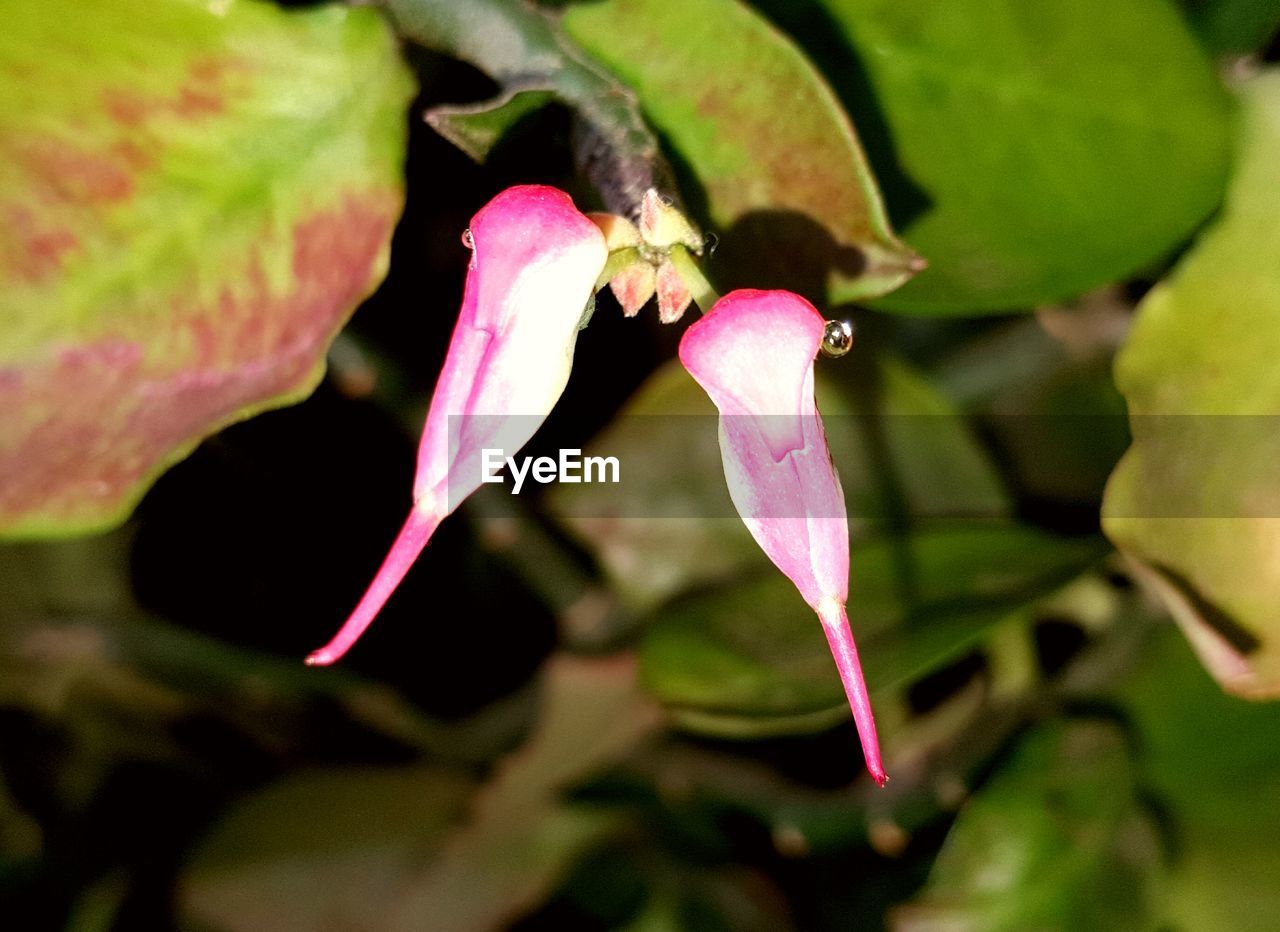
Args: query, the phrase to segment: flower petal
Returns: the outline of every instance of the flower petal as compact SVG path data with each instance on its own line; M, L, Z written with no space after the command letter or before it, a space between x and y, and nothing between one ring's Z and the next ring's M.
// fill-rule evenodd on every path
M575 208L569 196L554 188L530 185L506 189L475 215L469 228L474 249L461 312L430 408L420 447L414 496L420 503L433 498L447 515L478 487L481 475L479 456L483 448L502 448L510 455L525 444L550 412L568 381L579 322L607 257L603 233Z
M680 359L721 411L720 439L731 499L759 544L814 608L825 595L843 602L847 598L848 544L845 503L813 397L813 364L826 324L811 303L787 291L741 291L724 296L709 314L689 328L680 344Z
M527 442L553 408L567 383L580 319L607 258L604 236L562 191L542 186L519 186L500 193L473 218L469 231L473 249L460 313L430 407L419 449L413 508L391 550L359 604L330 643L306 658L310 665L328 665L341 658L369 626L430 539L440 522L482 483L481 451L496 448L512 455Z
M680 344L680 359L721 411L719 433L724 468L731 498L756 541L820 617L859 731L868 769L878 784L886 782L871 706L845 610L848 593L849 543L844 498L814 398L814 365L826 324L815 308L801 297L785 291L737 291L723 297L707 316L690 327Z

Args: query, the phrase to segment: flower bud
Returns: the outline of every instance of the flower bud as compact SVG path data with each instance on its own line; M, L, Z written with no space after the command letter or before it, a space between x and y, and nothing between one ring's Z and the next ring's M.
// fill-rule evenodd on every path
M419 447L412 511L368 591L332 641L306 658L310 665L328 665L344 655L366 629L417 558L441 521L481 484L481 451L496 448L512 455L527 442L553 408L567 384L580 320L606 262L605 238L595 224L576 209L568 195L551 187L516 186L499 194L475 215L467 232L472 250L461 311L433 397Z
M849 539L844 498L814 398L814 361L824 338L825 320L811 304L791 292L739 290L725 296L684 334L679 351L681 362L719 408L719 440L730 496L753 537L819 616L839 672L860 736L868 769L880 786L885 780L871 706L845 608L848 595Z

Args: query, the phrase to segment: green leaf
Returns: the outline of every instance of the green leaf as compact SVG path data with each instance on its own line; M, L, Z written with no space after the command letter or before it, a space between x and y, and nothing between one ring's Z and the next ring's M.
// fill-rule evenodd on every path
M503 928L549 893L583 851L615 829L619 813L563 800L568 787L611 763L659 728L659 711L635 689L634 663L627 657L580 658L556 654L545 669L541 710L534 730L523 745L500 762L481 786L457 772L426 764L394 769L332 771L290 778L237 804L196 851L180 885L185 914L222 930L306 930L329 926L394 930Z
M1144 298L1130 340L1117 361L1116 380L1127 399L1135 442L1112 476L1104 503L1104 529L1159 593L1205 663L1228 690L1256 697L1280 697L1280 563L1280 493L1276 465L1280 460L1280 369L1280 226L1276 222L1280 172L1280 73L1274 70L1243 85L1238 162L1224 212L1169 279Z
M492 112L486 119L485 135L503 131L513 123L517 109L538 99L522 95L548 93L572 108L579 120L578 160L611 211L628 216L638 211L644 194L650 187L674 195L671 173L653 133L642 116L634 94L567 41L553 16L525 0L383 0L402 34L428 48L468 62L493 78L503 89L497 98L474 109ZM452 124L451 109L445 108L439 131L475 158L487 152L488 143L477 144L474 138L478 113L465 131Z
M583 454L616 456L625 465L619 484L559 485L548 494L549 509L561 525L585 544L603 567L614 589L634 611L647 611L693 586L770 566L735 511L727 491L717 437L717 415L713 403L676 360L656 371ZM848 504L853 539L867 538L902 520L939 522L957 516L1001 517L1008 513L1008 501L993 467L963 421L927 381L899 360L888 357L864 361L873 374L871 385L842 386L821 366L817 378L817 398ZM848 358L833 367L862 365L864 360Z
M897 228L930 263L928 270L874 306L891 311L942 315L1015 309L1061 299L1131 274L1175 249L1220 202L1227 164L1227 100L1208 60L1168 0L1045 0L1031 5L1017 0L823 0L815 7L766 0L765 7L813 49L859 126Z
M306 396L321 377L325 347L386 268L389 238L402 204L405 107L413 88L389 30L376 12L331 6L290 13L257 0L122 0L56 1L8 10L0 48L0 155L5 164L0 199L0 534L27 536L78 533L119 523L155 477L225 424Z
M917 257L892 234L874 181L849 122L833 93L799 50L764 19L737 0L608 0L570 7L563 20L567 34L636 91L647 115L699 186L705 214L721 238L715 260L726 281L758 288L781 283L821 301L828 284L844 301L886 293L908 279L920 265Z
M554 99L552 92L539 90L509 91L496 99L472 105L434 107L426 113L427 122L439 133L476 161L483 163L502 136L523 119L551 103Z
M864 449L857 455L837 460L842 480L863 495L896 496L900 501L880 507L890 519L995 518L1009 514L1009 498L990 456L956 408L925 376L897 357L883 354L876 357L867 382L860 382L852 367L836 370L855 377L851 383L853 416L848 424L833 425L843 432L858 426ZM883 474L887 470L894 474L896 489L885 488ZM857 514L872 514L873 504L868 499ZM884 510L900 506L905 515L895 517ZM844 413L831 404L834 414Z
M1139 807L1135 771L1122 731L1113 724L1097 721L1047 726L1031 733L984 787L962 809L919 897L892 912L890 926L898 932L939 929L991 932L1030 929L1132 930L1155 927L1152 914L1161 873L1159 840L1152 819Z
M725 484L716 434L716 408L677 360L672 360L652 375L599 435L584 450L584 456L611 455L628 465L619 485L557 485L547 495L548 508L559 523L590 550L623 600L636 610L648 609L699 580L722 578L749 566L765 566L765 559L735 512Z
M1028 603L1055 590L1085 570L1101 553L1097 540L1059 540L1024 528L993 526L920 532L901 544L889 540L853 548L849 613L868 681L873 691L881 694L910 685L917 678L961 655L997 624ZM713 590L675 602L657 615L642 641L641 670L644 684L671 708L684 727L715 735L741 737L815 730L847 717L842 689L818 622L787 579L771 572L759 579Z
M180 724L194 716L204 716L263 752L301 762L331 753L325 739L330 733L358 732L402 750L429 750L441 758L467 764L490 757L510 735L499 721L493 735L475 724L450 724L428 718L389 689L343 672L317 676L293 663L234 648L167 626L131 618L15 621L0 615L0 708L34 715L62 734L57 783L49 791L66 810L77 811L91 804L102 784L121 763L142 761L180 767L206 764L196 758L204 750L182 742Z
M1173 840L1165 919L1167 929L1228 929L1237 932L1267 932L1280 912L1280 890L1274 880L1280 873L1280 854L1273 840L1280 816L1280 705L1250 703L1227 695L1199 668L1191 651L1169 630L1161 630L1143 644L1141 664L1125 677L1115 694L1132 723L1141 753L1144 786L1168 816Z
M439 857L416 878L397 907L395 930L507 928L513 918L549 893L578 857L617 828L619 812L564 800L561 795L572 786L613 763L659 729L660 712L635 686L635 663L630 656L584 658L561 654L552 657L544 678L543 706L530 739L501 765L480 795L466 825L449 838Z
M1018 317L958 345L929 373L937 384L981 425L984 441L996 453L1010 482L1022 495L1040 502L1071 503L1096 509L1107 479L1130 442L1124 399L1113 384L1112 366L1116 345L1128 331L1132 309L1108 291L1086 297L1081 307L1044 309L1033 317Z
M1239 54L1261 50L1280 28L1280 5L1271 0L1180 0L1191 25L1207 49L1216 54Z

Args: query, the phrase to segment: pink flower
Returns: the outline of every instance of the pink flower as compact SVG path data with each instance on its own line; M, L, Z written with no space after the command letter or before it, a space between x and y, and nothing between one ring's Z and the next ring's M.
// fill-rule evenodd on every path
M604 236L593 222L577 210L568 195L552 187L517 186L500 193L476 214L468 228L473 252L467 276L462 307L433 396L419 448L412 511L367 592L332 641L306 658L310 665L328 665L342 657L374 619L440 524L482 482L481 450L500 449L511 456L530 439L557 402L569 377L579 325L607 257Z
M720 409L719 436L725 473L732 500L757 543L791 581L820 618L856 722L868 770L880 786L886 782L869 698L845 608L848 595L849 541L844 499L814 399L814 363L826 325L817 310L800 296L784 291L738 290L725 296L684 334L679 350L680 361Z

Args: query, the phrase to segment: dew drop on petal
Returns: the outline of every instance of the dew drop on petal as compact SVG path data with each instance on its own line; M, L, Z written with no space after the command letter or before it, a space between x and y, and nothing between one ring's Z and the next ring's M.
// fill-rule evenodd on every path
M826 322L821 345L821 349L824 355L833 358L837 358L845 355L851 350L854 340L854 330L852 322L848 320L830 320Z

